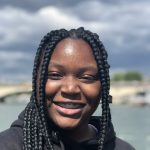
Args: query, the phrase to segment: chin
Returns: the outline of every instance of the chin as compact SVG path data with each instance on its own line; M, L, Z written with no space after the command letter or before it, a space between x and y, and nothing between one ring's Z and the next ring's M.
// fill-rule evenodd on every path
M56 119L52 119L54 124L60 128L64 130L72 130L79 126L80 126L80 120L71 118L64 117L60 119L54 118Z
M69 131L73 130L78 126L74 125L59 125L57 126L63 130L65 130Z

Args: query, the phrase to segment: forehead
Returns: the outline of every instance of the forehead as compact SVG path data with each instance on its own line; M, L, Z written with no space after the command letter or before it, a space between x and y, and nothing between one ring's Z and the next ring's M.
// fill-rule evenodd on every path
M79 64L79 62L82 63L91 64L89 63L93 64L97 64L96 63L91 46L85 41L81 39L75 39L67 38L65 39L64 39L57 44L53 52L51 59L51 61L58 61L62 63L66 62L73 63L75 62Z

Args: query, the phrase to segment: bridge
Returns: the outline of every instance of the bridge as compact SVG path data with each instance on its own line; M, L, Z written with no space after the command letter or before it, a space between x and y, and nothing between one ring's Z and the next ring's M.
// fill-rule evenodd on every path
M5 102L6 99L10 97L22 95L31 95L31 91L21 91L13 93L12 93L5 95L1 97L0 98L0 102Z
M132 84L134 83L122 84L118 84L114 83L116 84L111 84L110 93L113 97L113 103L115 104L124 103L127 101L123 99L125 98L123 97L130 96L134 95L139 92L144 92L148 90L146 89L150 89L150 83L140 83ZM26 94L30 95L32 88L31 84L20 84L16 85L0 85L0 102L4 102L7 97L16 96ZM22 96L21 99L17 102L21 102L19 101L22 100ZM10 100L8 101L13 101L13 98ZM15 97L14 100L16 99Z
M31 91L31 84L18 84L16 85L0 85L0 102L4 102L6 98L7 99L9 97L13 96L24 95L22 94L26 95L24 94L28 95L26 94L30 95Z

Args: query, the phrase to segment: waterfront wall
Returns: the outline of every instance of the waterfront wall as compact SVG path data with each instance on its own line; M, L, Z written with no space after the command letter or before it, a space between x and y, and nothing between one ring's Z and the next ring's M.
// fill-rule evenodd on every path
M130 82L128 83L124 82L126 83L114 83L116 82L112 83L111 82L110 93L113 97L113 104L127 103L125 97L134 95L139 92L143 92L147 90L148 89L150 89L150 83L140 82L134 82L130 83ZM31 84L29 83L22 83L24 84L10 85L1 85L0 83L0 97L2 97L9 94L20 92L31 91Z
M6 85L2 84L4 85L0 84L0 97L4 97L3 96L18 92L31 91L31 84L29 83L25 83L21 84L17 84L15 85L4 84Z

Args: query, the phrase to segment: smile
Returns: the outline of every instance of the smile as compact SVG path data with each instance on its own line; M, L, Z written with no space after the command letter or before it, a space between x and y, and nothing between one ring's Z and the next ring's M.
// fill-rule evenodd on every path
M59 106L63 108L70 109L80 109L84 107L86 105L84 104L79 103L65 102L53 102L54 104Z

